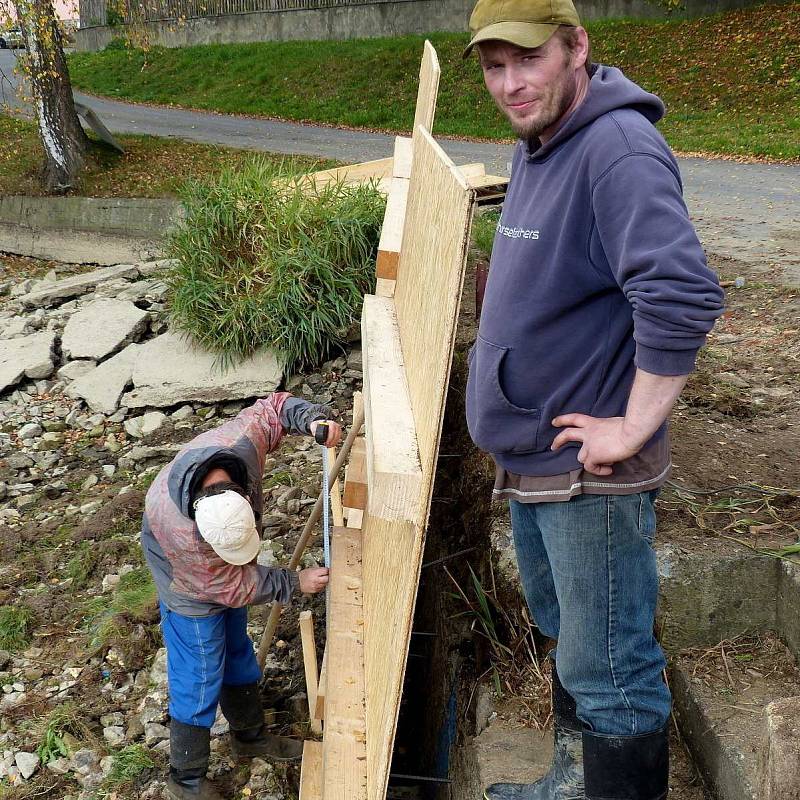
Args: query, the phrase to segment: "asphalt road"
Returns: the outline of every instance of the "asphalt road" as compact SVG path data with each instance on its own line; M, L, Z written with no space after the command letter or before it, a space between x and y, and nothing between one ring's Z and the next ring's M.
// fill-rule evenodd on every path
M684 181L687 205L706 249L717 254L744 262L757 271L782 271L786 282L800 285L800 167L793 165L746 164L714 159L680 158L680 164ZM93 109L113 133L147 134L277 153L314 155L349 162L365 161L391 155L393 137L383 134L177 109L136 105L98 98L76 92L75 97ZM483 161L489 172L506 176L511 155L511 146L441 139L440 143L456 164ZM0 49L0 103L8 103L18 110L23 107L14 96L16 81L13 71L15 53Z

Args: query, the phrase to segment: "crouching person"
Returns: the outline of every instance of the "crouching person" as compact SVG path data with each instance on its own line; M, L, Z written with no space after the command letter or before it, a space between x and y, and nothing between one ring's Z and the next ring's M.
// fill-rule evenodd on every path
M191 440L158 475L146 495L141 544L158 590L163 637L167 651L170 725L170 774L166 795L174 799L220 800L221 796L206 779L210 750L210 731L219 705L231 728L231 750L236 757L260 757L277 761L294 761L301 757L301 742L265 732L259 685L261 674L247 630L247 606L276 601L285 606L298 592L317 593L328 583L328 570L320 567L298 572L257 565L263 507L262 479L266 455L277 447L286 433L312 435L320 421L329 421L328 447L341 440L341 426L329 420L332 410L277 392L247 408L230 421Z

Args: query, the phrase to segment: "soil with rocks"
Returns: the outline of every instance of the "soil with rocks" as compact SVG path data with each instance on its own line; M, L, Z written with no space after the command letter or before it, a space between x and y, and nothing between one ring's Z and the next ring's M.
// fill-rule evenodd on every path
M126 407L124 393L136 391L136 366L123 377L101 411L87 405L91 392L75 391L86 375L166 334L162 261L100 271L93 265L62 265L0 254L0 383L0 473L0 795L4 797L47 797L68 800L162 798L168 761L168 724L165 652L161 646L156 597L138 545L144 494L157 473L187 440L230 419L258 395L242 372L228 393L225 376L215 378L223 389L202 399L208 387L194 378L170 388L174 393L154 406ZM286 564L320 488L321 452L309 437L289 437L267 459L263 483L267 501L260 563ZM303 598L285 611L266 665L262 699L271 732L309 738L308 709L297 615L306 608L314 609L319 643L323 641L324 607L320 598ZM300 768L255 761L237 764L230 756L225 719L219 716L213 732L210 775L227 795L279 799L296 797ZM263 385L334 406L345 426L351 422L352 393L361 387L361 353L358 344L309 375L263 377ZM110 300L126 303L123 324L99 326L92 314ZM8 354L21 353L34 337L47 336L50 342L21 372ZM251 611L250 634L258 643L265 621L261 609ZM322 563L321 542L315 542L302 559L305 566Z

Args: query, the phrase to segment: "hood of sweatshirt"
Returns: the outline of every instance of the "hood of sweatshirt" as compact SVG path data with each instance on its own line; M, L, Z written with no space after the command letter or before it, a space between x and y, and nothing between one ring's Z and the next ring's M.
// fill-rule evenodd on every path
M562 125L547 143L531 150L529 143L524 145L526 160L537 161L545 159L565 141L583 128L610 111L627 108L637 111L653 124L657 122L664 116L665 110L663 102L655 95L646 91L627 78L619 68L597 65L590 80L587 96L581 104Z

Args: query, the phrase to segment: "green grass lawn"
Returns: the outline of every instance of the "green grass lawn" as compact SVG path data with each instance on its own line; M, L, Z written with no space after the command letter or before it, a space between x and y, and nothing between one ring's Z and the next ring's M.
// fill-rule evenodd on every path
M255 156L251 152L158 137L121 135L117 137L126 151L123 155L99 143L93 143L76 193L96 197L174 197L186 179L209 177L227 167L240 167ZM38 178L44 155L35 124L0 114L0 195L42 195L43 191ZM276 161L287 160L299 172L325 168L332 163L305 157L266 156Z
M423 37L408 37L337 42L298 42L200 46L180 49L154 48L147 52L115 47L100 53L71 55L69 60L73 83L83 91L136 101L393 131L408 131L412 123ZM621 67L628 76L662 97L669 111L660 128L672 146L679 151L776 158L784 160L800 160L800 3L776 6L765 5L697 20L664 22L609 20L588 24L596 61ZM484 89L476 58L460 59L467 34L431 34L440 58L442 73L435 132L441 135L496 139L509 138L510 130Z

